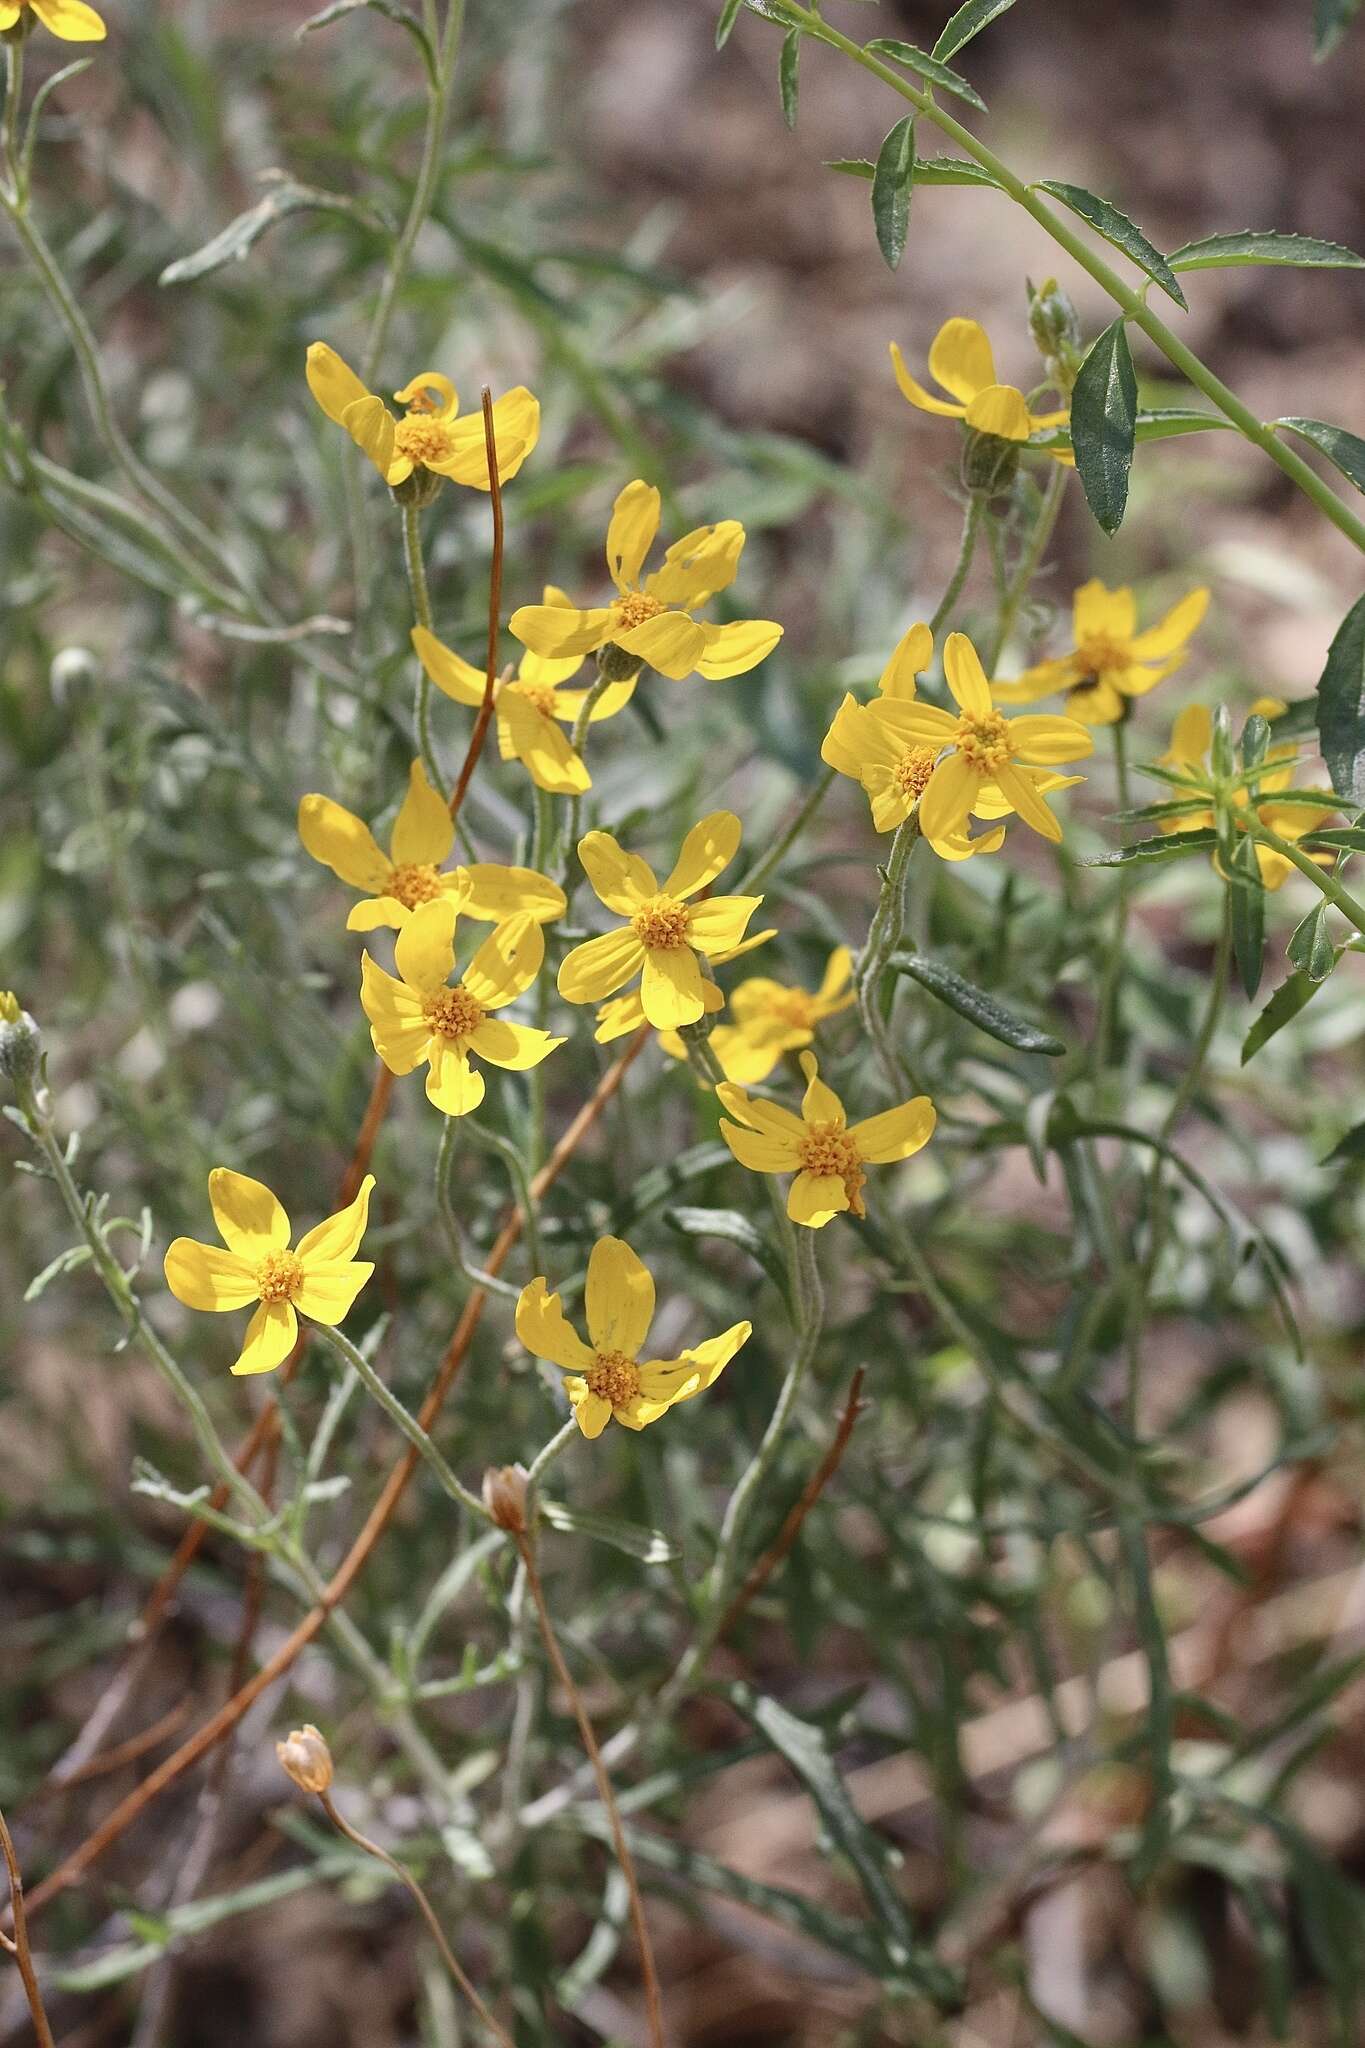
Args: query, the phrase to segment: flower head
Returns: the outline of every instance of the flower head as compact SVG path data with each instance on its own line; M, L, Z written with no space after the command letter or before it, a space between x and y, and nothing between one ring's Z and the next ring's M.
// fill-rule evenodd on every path
M660 493L637 478L615 500L606 543L607 565L618 594L607 606L581 611L558 600L516 610L509 621L510 631L538 656L557 661L613 648L677 681L696 673L711 681L746 673L768 656L783 630L774 622L746 620L715 626L695 620L691 612L733 581L745 542L743 525L732 519L691 531L667 550L662 567L642 578L643 563L660 525Z
M486 1092L483 1076L470 1065L470 1053L499 1067L519 1071L537 1066L562 1040L542 1030L509 1022L492 1014L513 1002L535 979L544 959L544 937L540 926L524 913L498 926L476 951L462 978L451 987L457 908L448 896L421 905L407 920L394 943L398 977L386 973L367 953L363 954L361 999L376 1052L393 1073L404 1076L425 1060L428 1064L426 1096L445 1115L462 1115L478 1107Z
M609 1043L640 1028L646 1021L640 990L636 990L607 1000L598 1009L594 1037L598 1043ZM777 928L771 927L750 935L734 946L722 949L707 956L707 964L715 968L752 951L777 936ZM721 988L704 974L702 988L705 1015L715 1014L724 1009L726 1000ZM661 1046L673 1057L686 1058L685 1047L675 1031L661 1031L658 1035Z
M528 649L523 655L516 674L495 682L495 713L499 750L503 759L518 758L539 787L553 794L579 795L591 787L591 779L582 760L556 721L574 725L590 692L561 687L583 667L581 653L551 659ZM486 672L470 664L423 627L415 626L410 637L427 676L450 698L472 707L483 703ZM592 724L615 715L629 702L639 678L633 676L609 682L589 713ZM545 586L544 606L572 611L567 595L553 586Z
M841 1212L864 1216L865 1166L901 1161L921 1149L935 1129L936 1113L928 1096L921 1096L850 1126L838 1095L819 1079L815 1055L803 1051L800 1063L807 1082L800 1116L767 1099L750 1097L740 1087L726 1082L716 1090L723 1105L739 1122L720 1121L721 1135L740 1164L760 1173L793 1173L786 1211L793 1221L817 1229Z
M977 321L952 317L940 328L929 350L928 365L931 376L951 397L949 401L933 396L910 376L897 343L889 344L897 384L906 400L922 411L962 420L969 428L1007 440L1025 443L1034 433L1065 424L1068 410L1034 414L1021 391L997 381L992 349L985 333Z
M712 897L695 904L688 901L715 879L737 852L742 828L733 813L719 811L708 815L686 835L677 863L661 887L644 859L626 853L612 835L597 830L579 842L578 855L599 901L627 920L623 927L582 943L567 954L557 976L559 994L571 1003L600 1002L640 974L643 1015L657 1030L674 1029L699 1021L706 1011L705 981L700 958L734 953L762 897Z
M394 823L388 856L382 851L367 825L324 794L307 794L299 801L298 830L306 851L346 883L365 892L365 899L353 907L346 922L350 930L369 930L382 926L401 928L419 906L447 897L461 913L483 922L502 923L522 913L543 924L564 914L565 894L553 881L531 869L479 863L442 870L454 842L454 827L445 801L431 786L420 760L413 760L405 798Z
M1065 689L1067 714L1090 726L1113 724L1125 715L1127 700L1143 695L1182 664L1189 640L1204 616L1210 596L1206 587L1193 590L1152 627L1141 633L1136 630L1136 602L1131 588L1109 589L1097 578L1076 590L1073 603L1073 649L1068 655L1036 665L1009 681L992 685L998 702L1028 703Z
M370 392L339 355L323 342L314 342L307 351L306 374L309 388L321 409L350 435L390 486L400 485L420 469L469 487L487 490L490 484L483 418L478 410L461 417L455 386L441 372L423 371L393 396L407 410L396 420L378 396ZM500 484L512 478L535 446L539 432L539 402L520 385L499 398L492 407Z
M968 836L969 819L998 820L1014 812L1049 839L1060 839L1061 828L1043 796L1078 779L1051 774L1050 765L1083 757L1094 749L1086 728L1067 718L1037 716L1008 720L997 711L976 650L964 634L950 634L944 650L945 673L960 716L918 700L914 678L927 664L933 647L926 627L915 627L905 636L884 673L879 698L865 706L846 695L822 746L822 758L839 772L859 781L869 795L875 827L889 832L913 814L934 851L949 861L996 850L1004 837L1003 825L973 839Z
M59 39L71 42L101 41L107 36L106 24L100 15L82 0L0 0L0 32L24 24L25 15L31 15Z
M1297 804L1276 803L1275 794L1291 788L1298 756L1298 746L1291 741L1269 749L1253 792L1244 784L1231 793L1234 828L1244 832L1253 817L1284 840L1295 841L1322 827L1339 809L1329 791L1321 808ZM1174 721L1170 751L1160 758L1160 765L1182 773L1191 796L1206 792L1211 799L1209 810L1165 817L1158 822L1163 833L1215 828L1217 788L1210 763L1213 721L1207 707L1195 704L1182 709ZM1277 890L1294 870L1293 863L1276 849L1257 842L1254 851L1262 882L1267 889ZM1271 720L1287 708L1280 699L1262 697L1253 704L1252 713ZM1318 865L1331 866L1335 856L1325 851L1309 855ZM1212 857L1216 870L1223 872L1217 850Z
M163 1262L167 1284L178 1300L196 1310L225 1312L260 1303L248 1325L243 1347L231 1370L237 1376L271 1371L282 1363L297 1341L297 1313L331 1327L343 1322L374 1264L354 1258L367 1224L373 1176L366 1176L352 1204L315 1226L290 1250L292 1227L283 1206L263 1183L225 1168L215 1168L208 1177L210 1206L226 1251L182 1236L171 1243Z
M632 1430L646 1427L673 1406L710 1387L752 1333L749 1321L737 1322L719 1336L683 1350L676 1358L640 1360L654 1311L656 1288L646 1267L625 1241L609 1236L595 1243L588 1263L585 1306L589 1343L585 1343L565 1318L558 1293L548 1293L545 1277L537 1277L522 1292L516 1309L516 1333L528 1351L567 1373L566 1388L579 1428L586 1437L597 1438L612 1417Z

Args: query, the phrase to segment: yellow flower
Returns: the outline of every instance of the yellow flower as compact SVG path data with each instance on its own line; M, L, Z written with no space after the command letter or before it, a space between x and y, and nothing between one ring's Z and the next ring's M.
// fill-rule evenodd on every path
M501 923L524 913L539 925L563 915L567 902L560 886L533 870L481 862L444 871L440 867L453 847L454 829L446 802L432 787L419 760L412 761L408 790L394 824L389 855L385 856L367 825L332 799L316 793L305 795L299 804L298 831L306 851L345 882L366 892L366 899L353 907L347 919L348 929L366 931L382 926L402 928L418 906L441 897L450 899L461 913L483 922Z
M813 992L766 977L752 977L739 984L729 999L734 1026L719 1026L711 1035L710 1044L728 1081L741 1084L759 1084L771 1074L784 1053L811 1045L818 1024L850 1007L856 999L851 989L852 961L848 948L841 946L831 951L819 989Z
M1253 809L1260 822L1283 839L1295 841L1323 826L1337 811L1330 799L1322 808L1274 803L1274 793L1291 787L1299 747L1292 742L1268 749L1265 762L1278 764L1258 778L1255 802L1244 785L1233 792L1234 826L1244 832ZM1179 712L1174 722L1170 751L1160 758L1160 765L1175 769L1194 779L1191 793L1202 790L1214 793L1209 759L1212 743L1212 717L1206 706L1192 705ZM1258 843L1254 851L1264 887L1276 891L1295 869L1293 863L1275 849ZM1214 808L1205 811L1160 819L1160 829L1166 833L1215 828L1217 820ZM1251 707L1253 713L1272 720L1286 709L1282 700L1262 696ZM1310 854L1316 864L1330 868L1335 858L1329 851ZM1219 874L1224 872L1216 850L1212 861Z
M800 1118L772 1101L748 1096L742 1088L726 1082L717 1089L719 1099L739 1124L721 1120L720 1131L735 1158L749 1169L766 1174L794 1173L786 1209L793 1222L817 1228L845 1210L858 1218L866 1214L861 1191L865 1183L864 1166L902 1161L922 1148L935 1129L936 1113L928 1096L920 1096L849 1127L840 1098L819 1077L815 1055L803 1051L800 1063L807 1082Z
M563 1315L559 1294L549 1294L544 1276L535 1278L520 1294L515 1319L517 1335L528 1351L568 1374L566 1388L579 1429L589 1438L598 1438L610 1418L639 1431L677 1404L710 1387L752 1333L746 1320L670 1359L639 1360L654 1312L656 1288L647 1269L625 1241L609 1236L594 1244L587 1270L585 1309L590 1343L584 1343Z
M192 1309L224 1313L260 1302L248 1325L242 1350L230 1371L240 1376L274 1370L288 1356L298 1337L297 1313L332 1327L344 1321L374 1265L354 1258L367 1224L373 1176L366 1176L352 1204L307 1232L292 1251L290 1219L274 1194L259 1181L220 1166L209 1173L209 1202L226 1251L182 1236L171 1243L163 1262L167 1284L177 1299Z
M396 421L378 396L370 392L339 355L324 343L314 342L307 351L306 374L310 391L326 416L343 427L391 487L403 482L420 468L470 487L488 490L489 479L483 420L480 410L461 417L455 386L442 373L425 370L393 395L407 411ZM513 478L539 438L539 401L520 385L499 398L492 407L501 484Z
M586 689L566 690L560 686L582 668L582 654L551 659L528 650L523 655L515 678L495 681L495 713L499 748L502 759L518 758L539 787L553 794L578 795L591 788L591 779L583 762L555 721L575 724L588 694ZM469 663L421 626L412 628L411 641L428 676L446 695L467 706L482 705L487 672ZM631 699L638 677L609 682L590 714L593 724L617 714ZM545 606L573 610L566 593L552 586L544 587Z
M558 974L558 993L570 1003L600 1002L640 973L643 1015L659 1031L698 1022L707 1009L700 953L709 958L735 950L761 897L712 897L693 906L686 901L713 881L739 850L741 823L731 812L719 811L709 815L687 833L676 864L661 888L652 870L639 856L626 854L612 835L597 830L579 842L579 858L600 902L626 919L624 927L579 944L566 955Z
M939 330L929 350L928 367L935 381L952 395L950 403L929 393L910 376L897 343L889 344L895 377L903 396L916 408L941 416L960 418L970 428L1015 442L1026 442L1033 433L1067 423L1068 409L1042 414L1033 413L1020 390L998 382L990 343L979 323L966 318L950 318Z
M0 0L0 32L18 26L28 10L57 38L72 42L101 41L107 36L106 24L100 15L82 0Z
M1187 643L1204 616L1210 596L1206 588L1193 589L1154 626L1139 634L1136 630L1136 602L1131 588L1110 590L1097 578L1076 590L1073 603L1073 650L1063 657L1036 665L1014 679L992 685L998 702L1028 703L1065 689L1067 713L1089 725L1112 725L1124 716L1127 700L1144 694L1183 663Z
M609 1043L637 1029L646 1022L640 990L605 1001L598 1009L594 1036L597 1043ZM771 927L750 935L734 946L722 949L707 956L708 964L713 967L725 964L764 945L777 935L777 928ZM703 975L704 1014L714 1014L725 1008L725 996L716 983ZM687 1055L681 1040L674 1031L659 1031L659 1044L673 1057L683 1058Z
M666 550L663 566L641 580L642 565L659 527L660 492L638 479L627 485L615 501L605 551L617 595L608 606L583 611L557 601L519 608L509 620L511 633L542 658L558 660L615 646L674 681L696 673L709 680L731 677L752 669L770 653L783 631L774 622L747 620L716 626L693 620L692 610L732 583L745 542L743 525L733 519L693 530Z
M544 937L540 926L524 914L498 926L479 948L458 984L448 986L454 966L455 902L441 896L417 908L405 922L394 944L398 978L388 974L366 953L362 955L362 1005L369 1020L374 1049L393 1073L404 1076L425 1060L428 1064L426 1096L445 1115L462 1115L476 1108L485 1097L484 1077L470 1066L470 1055L515 1072L536 1066L563 1040L539 1029L511 1023L490 1014L509 1005L532 984L544 960Z
M996 709L976 650L964 634L950 634L944 650L945 674L961 716L919 701L913 677L926 666L933 647L926 627L917 626L904 637L883 676L881 696L867 706L846 695L823 744L821 757L838 771L860 781L870 797L874 826L888 832L914 814L934 851L950 861L997 849L1003 837L1003 825L972 840L966 835L970 817L996 821L1014 811L1050 840L1061 839L1061 827L1043 799L1046 793L1079 780L1049 773L1050 766L1092 753L1094 743L1083 726L1067 718L1038 716L1007 720Z

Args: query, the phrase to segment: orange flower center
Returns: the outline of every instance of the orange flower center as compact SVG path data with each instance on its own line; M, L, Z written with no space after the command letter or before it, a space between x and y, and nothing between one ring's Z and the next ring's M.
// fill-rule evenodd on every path
M445 460L451 452L451 438L445 423L422 410L412 409L396 424L395 447L417 466Z
M909 800L916 801L922 796L938 757L930 747L916 745L904 752L892 770L896 785Z
M653 950L677 950L687 946L691 915L688 905L661 894L635 914L632 920L632 928L643 946Z
M485 1013L483 1006L460 984L452 988L446 988L426 997L423 1003L423 1018L433 1034L453 1042L469 1039L484 1021Z
M433 864L412 863L393 867L386 886L386 893L394 897L408 909L413 909L434 899L442 893L441 877Z
M1008 720L996 710L984 715L964 715L959 721L956 737L956 744L963 757L979 769L994 771L1010 762L1012 751L1009 738Z
M1076 651L1077 664L1089 675L1102 678L1110 670L1125 669L1130 665L1131 655L1127 645L1102 635L1096 635L1088 638L1079 645Z
M589 1390L595 1396L606 1400L614 1407L625 1405L640 1392L641 1384L640 1372L635 1362L619 1351L596 1352L592 1366L585 1376Z
M273 1250L256 1267L255 1282L260 1300L267 1303L293 1299L301 1287L304 1277L302 1263L296 1254L287 1250Z
M667 608L657 597L643 592L629 592L614 600L612 633L630 630L663 613Z
M846 1127L830 1122L809 1124L798 1148L801 1168L817 1177L835 1177L842 1180L848 1196L850 1210L856 1217L866 1214L860 1192L866 1180L856 1142Z
M556 690L551 685L527 683L520 681L508 686L533 706L542 716L553 719L556 715Z

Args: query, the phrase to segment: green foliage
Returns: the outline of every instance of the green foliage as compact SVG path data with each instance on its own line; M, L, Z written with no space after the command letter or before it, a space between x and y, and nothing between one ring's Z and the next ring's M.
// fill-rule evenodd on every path
M916 158L914 117L906 116L896 123L884 138L873 171L871 198L873 219L878 244L885 262L893 271L898 267L906 246Z
M1072 393L1071 432L1077 467L1090 509L1102 530L1112 535L1121 523L1126 509L1137 422L1137 383L1122 316L1111 323L1088 349Z

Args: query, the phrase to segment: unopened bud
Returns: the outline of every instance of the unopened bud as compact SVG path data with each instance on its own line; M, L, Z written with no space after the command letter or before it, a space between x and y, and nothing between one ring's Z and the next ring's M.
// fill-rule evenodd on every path
M305 1724L303 1728L292 1731L287 1740L276 1744L276 1753L281 1766L292 1781L305 1792L320 1794L328 1791L333 1781L333 1762L328 1745L318 1729L311 1724Z
M54 703L60 708L65 708L86 692L95 681L97 673L95 658L87 648L77 646L60 649L53 659L49 671L49 684Z
M1003 495L1012 487L1018 470L1020 443L992 434L969 428L965 435L960 475L964 488L973 495L989 498Z
M599 676L607 681L624 681L638 675L643 665L643 658L611 641L599 648L596 657L596 664Z
M1073 302L1055 279L1048 279L1041 288L1030 288L1028 314L1030 333L1043 360L1049 380L1069 391L1082 361L1082 335L1079 318Z
M528 1474L520 1463L499 1468L488 1468L482 1479L482 1498L490 1516L497 1526L513 1534L525 1533L527 1526L527 1500Z
M30 1082L38 1067L42 1049L41 1035L33 1018L23 1009L15 995L9 991L0 991L0 1069L15 1085Z
M413 470L407 478L389 488L395 503L406 509L424 510L436 501L446 481L439 473L420 466Z

